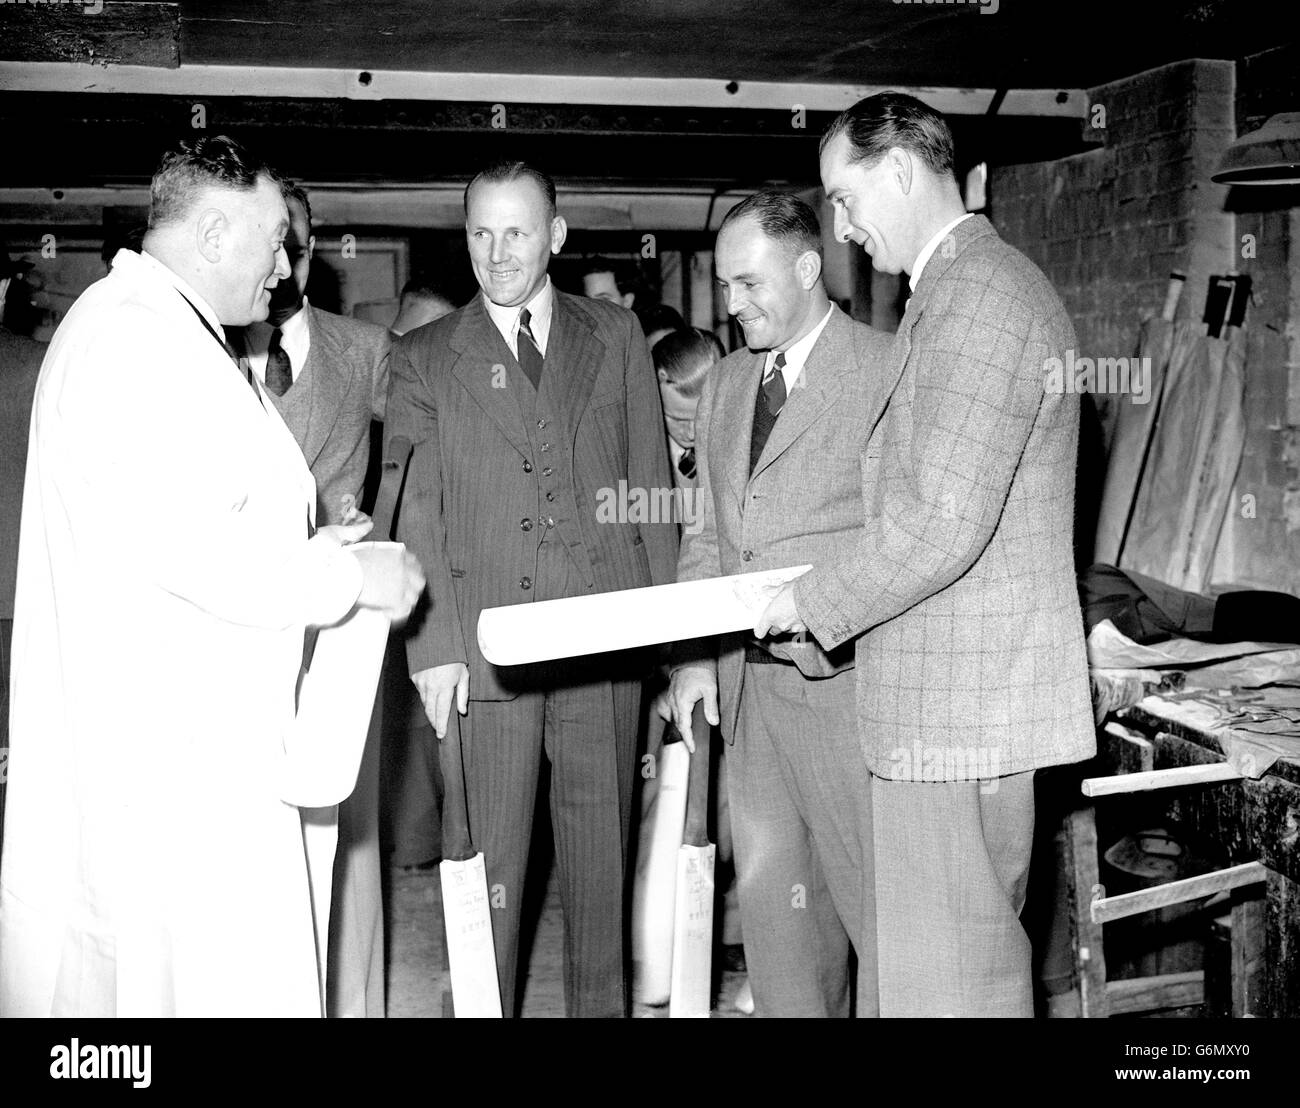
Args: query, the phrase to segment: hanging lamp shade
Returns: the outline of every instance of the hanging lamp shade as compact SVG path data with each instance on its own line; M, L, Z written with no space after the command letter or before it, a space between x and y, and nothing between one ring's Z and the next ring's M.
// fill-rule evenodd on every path
M1218 183L1234 185L1275 185L1300 183L1300 112L1274 114L1261 128L1241 136L1226 150L1212 179Z

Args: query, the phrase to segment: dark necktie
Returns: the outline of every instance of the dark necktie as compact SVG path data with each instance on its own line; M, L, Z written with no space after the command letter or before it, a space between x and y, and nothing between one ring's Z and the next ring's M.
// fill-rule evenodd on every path
M694 447L686 449L678 461L677 466L680 472L685 478L690 479L694 478L696 473L696 453Z
M517 359L521 367L535 388L539 387L543 369L543 357L531 330L531 314L527 308L520 312L517 342Z
M277 328L273 330L267 353L265 379L266 389L277 396L283 396L293 384L291 361L286 351L281 347L282 331Z
M787 391L784 376L782 370L786 363L785 353L778 353L775 359L769 375L765 377L762 387L770 414L775 418L780 412L787 398Z

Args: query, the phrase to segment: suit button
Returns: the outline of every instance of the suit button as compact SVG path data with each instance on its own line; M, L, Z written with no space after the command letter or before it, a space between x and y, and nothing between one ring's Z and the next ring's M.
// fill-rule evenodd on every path
M546 494L545 499L549 502L554 502L555 498L555 493L548 491Z
M533 472L533 466L529 460L524 460L522 464L522 468L524 472L529 473Z
M527 532L532 530L533 526L533 521L529 518L525 518L520 521L520 527L522 531Z
M548 466L543 468L542 472L542 476L547 477L552 476L553 471L551 467Z
M538 429L545 429L547 425L546 419L542 418L537 421L537 425Z
M746 562L750 562L753 557L753 552L749 550L744 550L741 555L742 561Z
M521 578L519 584L521 589L526 591L530 589L532 585L531 577L526 576Z
M551 447L549 443L543 443L539 445L539 450L544 453L549 451Z

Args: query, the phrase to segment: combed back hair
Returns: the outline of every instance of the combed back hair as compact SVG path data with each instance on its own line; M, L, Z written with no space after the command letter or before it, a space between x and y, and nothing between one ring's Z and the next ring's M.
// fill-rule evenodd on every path
M699 396L709 369L725 355L722 344L713 333L696 328L682 328L667 335L654 345L652 356L656 370L661 371L665 380L685 397L693 399Z
M837 135L844 134L849 141L851 162L872 166L891 148L899 146L920 159L935 174L953 174L954 154L952 133L943 115L912 95L890 91L864 98L840 114L821 138L821 152Z
M282 194L287 204L290 200L297 201L302 207L306 215L309 234L312 230L313 222L311 205L306 191L298 183L288 180L282 180L281 185Z
M751 195L730 210L720 224L719 235L730 225L746 218L753 218L766 235L779 244L794 258L812 250L821 258L823 253L820 224L816 213L805 201L791 194L768 190L764 190Z
M205 190L216 187L245 192L254 191L261 176L278 183L280 179L268 166L237 141L222 134L181 141L164 154L152 179L148 228L152 229L180 222L186 218Z
M632 310L637 317L646 336L661 330L678 330L686 327L685 321L677 311L670 306L659 303L641 305L634 303Z
M554 218L556 211L556 191L553 179L548 174L524 161L501 160L493 163L478 172L470 181L466 187L464 195L465 212L468 213L468 203L471 190L477 183L507 183L524 178L531 179L541 190L546 200L550 218Z
M442 301L453 308L457 306L456 301L443 286L432 278L416 276L410 279L404 284L399 295L399 302L405 304L408 300L427 301Z

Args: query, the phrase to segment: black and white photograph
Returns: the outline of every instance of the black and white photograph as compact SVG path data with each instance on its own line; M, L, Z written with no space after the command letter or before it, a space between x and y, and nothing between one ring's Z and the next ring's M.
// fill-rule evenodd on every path
M1300 1018L1300 37L1287 7L1255 0L458 0L0 0L0 1002L18 1091L81 1082L163 1091L196 1087L193 1019L233 1045L261 1019L900 1019L862 1042L882 1060L918 1035L1005 1052L995 1018L1031 1019L1018 1049L1078 1060L1083 1089L1255 1086L1284 1063L1275 1021ZM338 1030L327 1049L423 1049L416 1023ZM451 1034L429 1057L473 1065L475 1040Z

